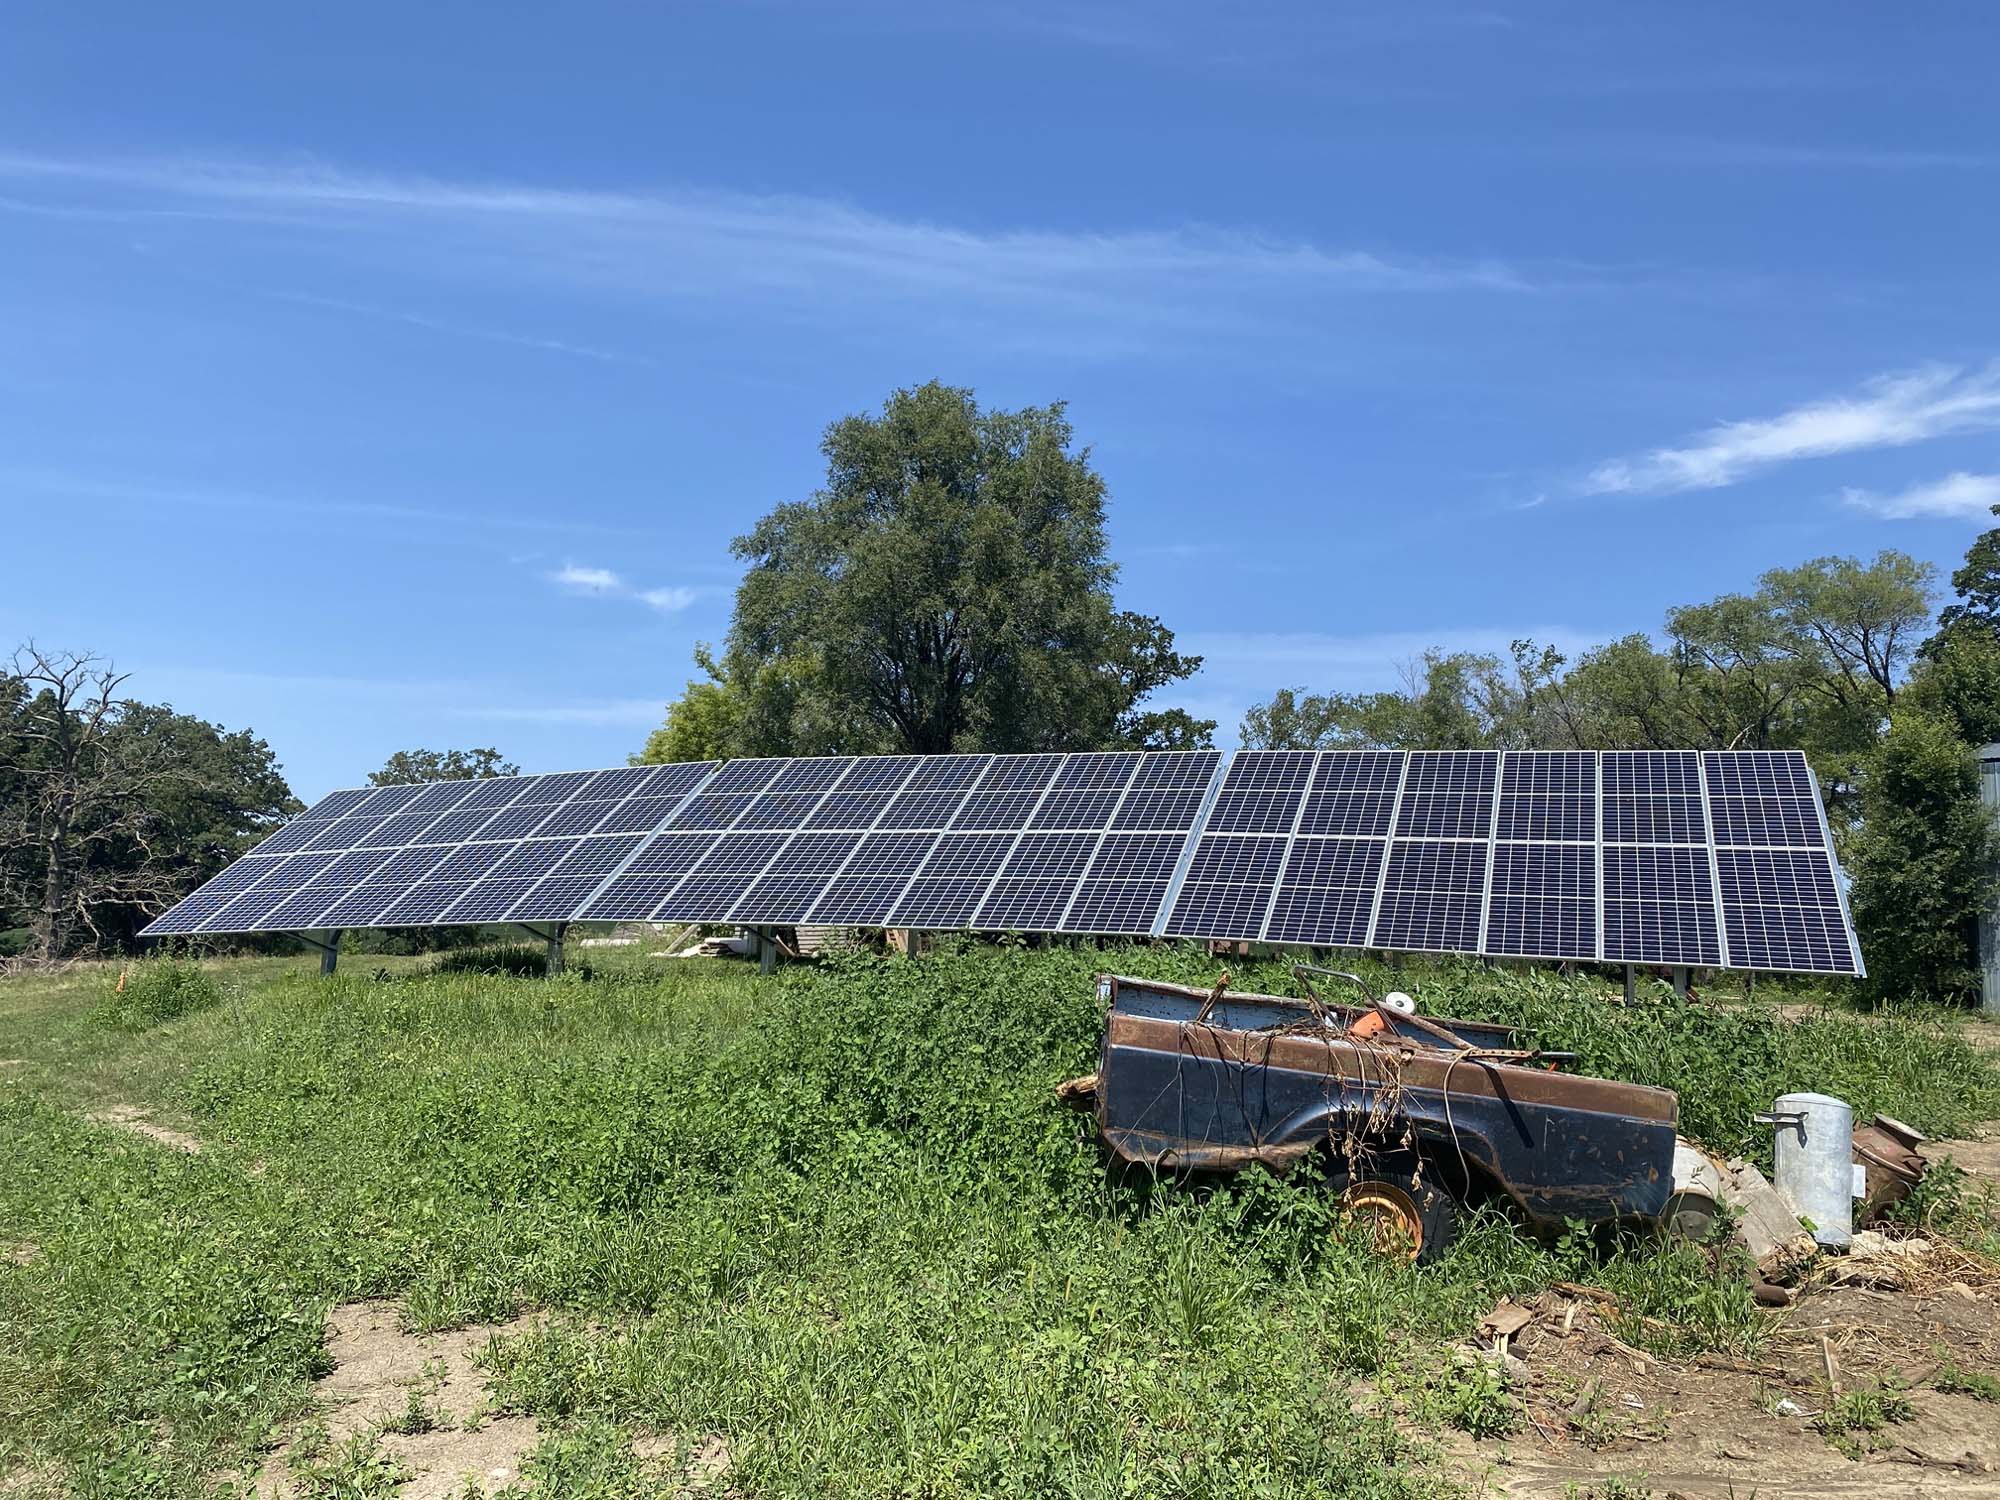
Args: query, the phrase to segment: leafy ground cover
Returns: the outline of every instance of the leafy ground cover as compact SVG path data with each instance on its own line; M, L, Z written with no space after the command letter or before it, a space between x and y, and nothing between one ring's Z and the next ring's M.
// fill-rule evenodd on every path
M1735 1267L1693 1247L1529 1241L1497 1217L1480 1218L1436 1266L1391 1266L1343 1236L1322 1194L1260 1176L1215 1191L1111 1180L1053 1084L1092 1065L1099 1025L1091 976L1101 968L1209 983L1215 963L1194 951L984 948L906 960L860 958L763 980L742 964L635 960L553 980L405 958L321 981L297 961L250 960L127 977L127 1005L102 969L0 983L0 1237L14 1252L0 1259L0 1481L86 1495L193 1495L254 1467L256 1451L302 1412L331 1304L397 1294L413 1326L436 1330L546 1308L552 1317L499 1349L496 1390L550 1433L531 1468L546 1492L601 1497L649 1492L628 1444L636 1431L725 1440L735 1488L750 1496L1422 1496L1450 1489L1429 1459L1423 1420L1504 1422L1501 1407L1435 1356L1498 1296L1571 1279L1612 1290L1632 1315L1629 1336L1661 1351L1754 1347L1760 1324ZM1942 1135L2000 1111L1994 1071L1946 1025L1745 1003L1687 1006L1656 990L1630 1010L1606 1006L1601 982L1455 965L1404 974L1429 1011L1521 1024L1594 1071L1681 1090L1685 1129L1722 1149L1755 1149L1749 1115L1789 1088L1820 1087ZM199 1153L175 1151L84 1118L112 1102L144 1107L199 1137ZM1240 971L1238 987L1292 991L1290 973L1274 963Z

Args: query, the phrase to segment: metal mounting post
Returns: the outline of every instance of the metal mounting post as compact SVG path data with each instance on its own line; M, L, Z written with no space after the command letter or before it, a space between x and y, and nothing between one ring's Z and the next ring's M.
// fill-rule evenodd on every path
M777 967L779 952L774 935L769 928L758 928L754 930L759 947L759 966L761 975L769 975L775 973Z
M1624 1003L1629 1006L1635 1002L1636 994L1636 979L1634 966L1628 963L1623 966L1623 995Z
M525 923L519 924L530 936L543 940L547 946L547 955L545 965L545 977L552 977L561 972L564 966L564 943L569 922L558 922L545 929Z
M341 930L327 931L323 941L309 932L298 933L300 940L320 953L320 973L322 977L332 976L336 971Z
M1673 990L1682 1001L1689 1000L1691 986L1690 969L1685 966L1674 966L1671 971Z

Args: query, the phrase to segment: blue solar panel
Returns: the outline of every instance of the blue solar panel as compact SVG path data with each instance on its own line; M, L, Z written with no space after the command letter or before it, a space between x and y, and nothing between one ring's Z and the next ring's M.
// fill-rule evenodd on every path
M1479 951L1499 956L1855 972L1860 965L1810 771L1796 752L1492 752L1284 751L1108 753L830 757L631 767L407 787L357 788L330 795L156 922L151 934L522 920L688 920L772 924L815 922L1246 939L1312 945Z

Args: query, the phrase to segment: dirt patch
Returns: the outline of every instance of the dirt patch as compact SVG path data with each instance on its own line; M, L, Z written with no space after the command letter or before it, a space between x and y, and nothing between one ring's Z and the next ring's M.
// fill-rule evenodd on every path
M41 1248L32 1242L0 1242L0 1258L13 1265L24 1266L32 1264L41 1257Z
M199 1153L203 1147L201 1141L189 1133L159 1124L148 1117L147 1112L135 1106L123 1104L112 1104L89 1112L86 1118L95 1123L109 1126L143 1136L163 1146L189 1154Z
M374 1300L336 1306L325 1322L325 1348L334 1368L311 1388L321 1415L303 1425L286 1446L268 1456L252 1491L259 1500L297 1500L303 1491L298 1475L354 1439L369 1439L406 1476L392 1491L401 1500L461 1500L470 1495L491 1495L520 1480L523 1461L542 1439L542 1429L534 1417L497 1412L484 1365L495 1342L541 1327L543 1315L529 1314L504 1324L483 1325L433 1334L414 1334L403 1330L396 1301ZM720 1438L705 1439L682 1458L678 1441L670 1435L639 1437L632 1449L650 1473L683 1481L717 1481L729 1468L729 1450Z
M1821 1282L1778 1313L1770 1341L1754 1360L1712 1354L1674 1362L1639 1353L1610 1334L1595 1307L1574 1306L1552 1292L1536 1307L1537 1319L1516 1338L1509 1386L1527 1416L1520 1430L1505 1440L1479 1442L1459 1436L1449 1445L1455 1466L1488 1494L1545 1497L1585 1495L1617 1478L1665 1496L1792 1500L1908 1494L1955 1500L2000 1500L2000 1409L1969 1394L1940 1392L1929 1385L1942 1358L1974 1371L2000 1371L2000 1305L1991 1289L1960 1281L1906 1291ZM1857 1437L1858 1457L1838 1449L1814 1424L1832 1400L1827 1378L1827 1350L1844 1392L1906 1383L1913 1415Z
M486 1376L477 1363L496 1340L536 1327L536 1317L427 1335L411 1334L400 1327L400 1305L390 1301L367 1301L336 1306L326 1319L325 1348L335 1367L312 1388L324 1411L324 1440L312 1448L336 1447L357 1435L379 1430L379 1446L410 1476L394 1493L409 1500L455 1500L469 1491L488 1495L519 1479L522 1460L540 1440L540 1427L532 1417L493 1414ZM291 1470L309 1457L296 1441L268 1459L253 1491L262 1500L287 1500L298 1493Z
M1935 1162L1948 1157L1969 1176L2000 1188L2000 1121L1990 1121L1974 1128L1967 1139L1926 1142L1918 1148L1927 1161Z

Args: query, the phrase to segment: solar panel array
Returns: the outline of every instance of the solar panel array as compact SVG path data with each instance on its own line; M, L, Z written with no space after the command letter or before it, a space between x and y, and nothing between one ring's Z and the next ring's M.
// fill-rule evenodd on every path
M1797 752L1567 752L1193 751L738 760L335 792L155 922L147 936L506 922L635 920L1219 938L1317 946L1851 973L1861 968L1813 777Z

